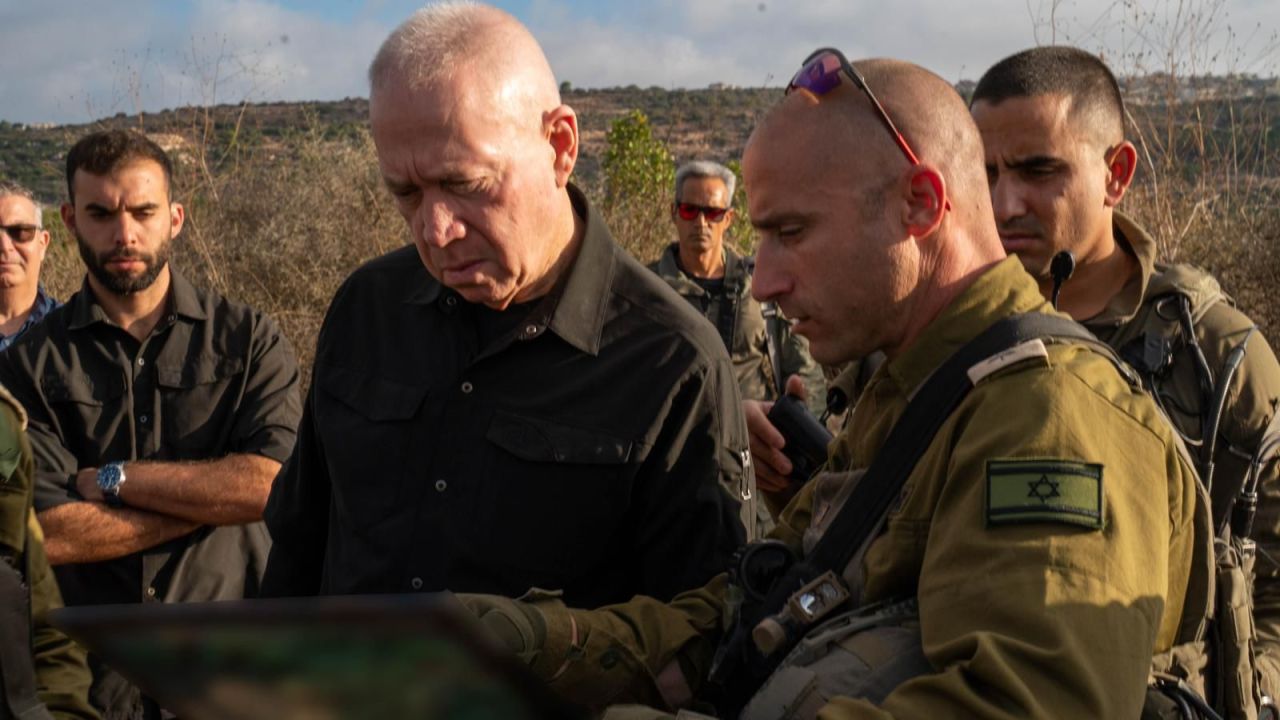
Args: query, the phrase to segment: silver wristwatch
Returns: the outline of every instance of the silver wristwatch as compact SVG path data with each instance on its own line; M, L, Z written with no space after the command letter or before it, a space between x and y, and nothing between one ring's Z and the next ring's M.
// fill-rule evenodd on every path
M104 496L104 502L111 507L121 507L123 503L119 496L120 489L126 480L123 462L113 462L104 465L98 469L96 478L98 486Z

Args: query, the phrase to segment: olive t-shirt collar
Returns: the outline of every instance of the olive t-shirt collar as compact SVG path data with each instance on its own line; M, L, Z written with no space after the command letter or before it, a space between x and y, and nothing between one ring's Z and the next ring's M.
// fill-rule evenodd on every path
M1121 325L1133 319L1141 307L1155 269L1157 250L1156 242L1135 220L1116 210L1113 215L1113 228L1114 236L1119 247L1137 260L1140 269L1111 300L1100 313L1084 322L1087 326L1114 326Z

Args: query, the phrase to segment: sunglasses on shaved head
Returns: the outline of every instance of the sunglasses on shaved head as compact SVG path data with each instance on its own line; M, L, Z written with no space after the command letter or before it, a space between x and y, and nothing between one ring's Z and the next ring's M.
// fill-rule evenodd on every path
M871 89L862 75L839 50L832 48L820 48L809 55L787 86L784 94L789 94L797 88L805 90L820 98L841 84L841 72L845 74L869 99L879 119L893 137L895 143L911 165L920 165L918 157ZM950 202L946 199L944 208L950 210Z

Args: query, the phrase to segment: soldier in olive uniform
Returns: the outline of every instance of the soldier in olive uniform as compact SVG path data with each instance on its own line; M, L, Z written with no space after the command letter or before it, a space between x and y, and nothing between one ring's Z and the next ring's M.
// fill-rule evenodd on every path
M755 258L742 256L723 242L734 217L733 197L737 179L728 167L709 161L694 161L680 166L675 177L675 198L670 209L678 237L650 267L716 327L730 354L743 399L773 400L778 397L779 380L797 374L804 384L809 405L817 413L823 409L825 382L822 370L809 355L807 341L792 332L781 316L766 317L763 306L751 296L751 277Z
M944 422L914 467L880 531L842 572L854 605L900 600L917 604L917 620L899 625L896 643L886 646L871 632L842 636L812 667L792 666L772 675L743 717L912 718L1132 718L1142 709L1153 655L1198 638L1206 612L1211 546L1205 497L1179 441L1135 378L1102 345L1051 338L1032 340L969 368L974 386ZM1000 319L1019 314L1053 313L1030 276L1000 246L982 168L982 142L963 102L943 79L914 66L880 59L851 66L836 52L824 49L807 60L784 100L755 130L743 160L752 220L760 233L755 296L778 303L821 363L837 363L881 349L888 360L874 375L833 450L828 473L810 482L784 511L774 537L803 555L827 528L835 509L872 461L915 390L958 348ZM594 611L572 610L536 594L519 603L489 596L465 598L476 612L558 690L593 707L632 700L670 708L686 705L703 684L736 600L721 577L664 605L644 598ZM883 111L872 101L870 87L880 94Z
M1068 281L1059 281L1060 308L1085 325L1141 373L1149 389L1198 460L1200 475L1210 489L1215 529L1224 527L1236 512L1234 535L1247 534L1242 514L1253 502L1250 491L1260 486L1264 494L1253 536L1268 553L1258 562L1255 604L1262 689L1273 697L1280 691L1280 566L1266 557L1280 557L1280 465L1275 456L1280 437L1276 408L1280 401L1280 363L1252 321L1235 308L1214 278L1196 267L1156 263L1156 241L1140 226L1117 209L1136 172L1137 151L1124 137L1124 111L1117 81L1103 62L1088 52L1068 47L1038 47L1009 56L987 71L976 86L970 110L982 135L995 219L1006 250L1017 255L1048 297L1055 293L1050 258L1066 250L1073 254L1076 268ZM1242 603L1242 599L1221 600L1223 606Z
M90 676L84 652L47 622L47 613L63 603L44 552L43 536L33 510L33 466L30 448L25 436L26 413L7 391L0 387L0 555L6 563L0 564L0 671L2 690L0 718L99 718L88 702Z

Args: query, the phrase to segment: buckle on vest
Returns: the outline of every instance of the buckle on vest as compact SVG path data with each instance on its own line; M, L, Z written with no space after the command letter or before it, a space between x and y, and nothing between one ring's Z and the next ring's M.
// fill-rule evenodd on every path
M803 586L792 595L788 601L788 606L793 617L805 626L812 626L839 608L851 597L843 582L831 571L829 570Z

